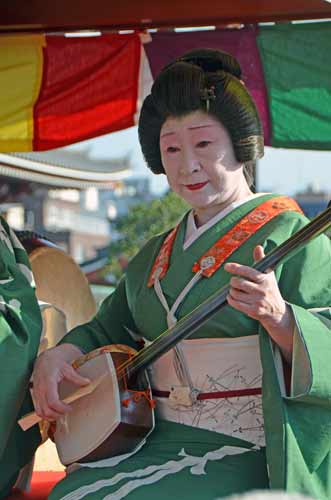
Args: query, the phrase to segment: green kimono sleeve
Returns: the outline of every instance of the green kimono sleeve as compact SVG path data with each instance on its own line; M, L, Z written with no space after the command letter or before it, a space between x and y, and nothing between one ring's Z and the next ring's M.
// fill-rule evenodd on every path
M89 322L73 329L62 339L60 343L70 343L75 345L80 348L83 352L88 352L105 345L117 343L125 344L137 349L137 345L130 332L136 332L136 327L127 303L125 278L122 278L114 293L105 299L95 317Z
M296 321L296 328L294 334L292 380L292 387L291 396L287 402L290 420L299 422L293 428L294 435L310 471L315 471L321 464L331 448L331 372L330 368L331 348L331 328L310 311L296 305L291 305Z
M0 459L0 498L6 498L14 484L22 467L23 467L31 461L37 449L41 442L41 438L38 425L35 425L27 431L23 431L18 424L17 420L29 412L33 411L33 405L28 390L28 386L26 385L23 397L23 403L21 399L20 405L17 404L18 400L14 402L15 412L11 412L9 421L1 421L1 438L3 449ZM8 409L14 408L9 402ZM6 391L3 396L7 396Z
M20 417L33 410L29 389L29 382L39 345L41 332L41 316L35 294L33 279L27 255L22 246L5 222L0 218L1 237L0 242L0 379L1 383L0 398L0 498L6 497L14 483L21 468L31 460L40 441L39 428L37 424L24 433L17 422Z
M287 402L288 413L289 419L296 423L292 428L301 451L310 470L316 470L330 451L331 443L331 368L330 364L331 348L331 329L324 319L313 313L310 309L318 308L331 307L331 249L330 240L324 235L314 240L295 258L287 263L283 272L288 274L287 280L294 285L292 292L286 291L286 300L290 302L296 323L296 328L294 334L291 391L291 396ZM311 420L314 414L314 433L311 432Z
M328 482L327 475L330 468L331 430L331 331L330 324L325 317L325 311L319 310L331 307L331 242L325 235L319 236L281 266L276 272L282 296L291 306L296 322L293 350L292 367L291 396L287 397L281 390L274 363L272 343L266 331L261 328L261 347L264 376L264 403L267 443L267 455L269 452L269 464L278 475L272 486L277 487L288 486L289 490L305 491L310 494L314 493L319 498L329 498L323 489ZM306 221L300 218L292 222L293 230L297 231ZM279 449L281 442L283 449Z
M0 403L0 498L5 497L14 483L21 468L31 460L41 440L38 426L34 426L24 433L17 422L20 417L33 410L33 407L28 387L32 369L33 360L36 355L34 346L28 337L22 338L23 330L16 323L14 318L9 318L4 314L0 313L0 378L1 382Z

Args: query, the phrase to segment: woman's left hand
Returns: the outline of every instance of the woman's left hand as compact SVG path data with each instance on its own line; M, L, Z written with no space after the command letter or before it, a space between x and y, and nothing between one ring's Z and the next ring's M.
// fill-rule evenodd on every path
M293 344L293 334L295 322L291 308L284 300L280 292L274 272L270 271L266 273L262 273L251 267L235 263L226 263L224 269L228 272L235 275L231 279L230 283L231 287L227 299L229 305L244 313L250 317L259 321L273 339L279 346L284 356L291 363ZM259 245L254 250L254 260L259 261L265 256L263 247Z

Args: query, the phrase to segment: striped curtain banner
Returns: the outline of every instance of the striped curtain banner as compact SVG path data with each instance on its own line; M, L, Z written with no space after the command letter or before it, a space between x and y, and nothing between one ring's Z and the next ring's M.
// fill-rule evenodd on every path
M38 151L56 148L90 138L134 126L137 109L139 76L141 61L141 41L138 35L118 35L114 34L90 38L67 38L63 36L36 36L0 37L0 151L5 152L30 151Z
M110 34L97 37L75 38L36 35L0 36L0 152L40 151L59 147L130 127L136 123L143 98L150 90L152 79L163 66L186 51L199 47L216 48L227 51L237 57L243 70L243 80L256 102L262 119L266 144L274 147L331 150L331 22L298 23L278 24L267 26L252 26L239 29L218 29L214 31L176 32L158 32L152 35L124 34Z

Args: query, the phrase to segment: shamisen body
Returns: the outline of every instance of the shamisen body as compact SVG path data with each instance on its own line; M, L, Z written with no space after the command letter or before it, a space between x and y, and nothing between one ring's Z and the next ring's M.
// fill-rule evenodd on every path
M229 56L201 51L207 56L184 59L167 68L154 85L151 99L146 99L141 116L140 137L146 160L154 171L165 171L171 188L192 206L192 211L183 218L169 248L162 247L169 233L153 237L131 262L115 293L105 301L94 319L69 333L60 346L43 354L37 362L34 378L38 414L47 418L61 418L69 409L58 398L58 385L64 378L81 385L87 382L72 369L71 362L82 353L109 344L126 344L135 348L142 339L147 343L152 341L170 325L188 314L206 298L231 280L228 307L214 316L176 349L154 364L150 379L157 403L157 425L145 444L133 454L87 464L71 474L54 489L50 499L106 498L163 499L179 496L184 499L209 499L255 488L277 488L305 492L326 500L331 494L328 478L331 425L327 375L329 368L327 355L331 342L326 309L331 302L331 273L325 273L331 257L330 241L325 237L319 237L273 273L261 273L249 266L294 233L307 222L304 216L294 210L284 210L259 227L261 216L254 219L259 229L245 239L247 227L232 235L231 230L256 207L275 198L272 194L253 195L247 183L243 168L245 158L249 161L261 156L261 133L255 108L247 100L247 91L238 79L238 69ZM217 254L205 255L226 234L241 243L210 277L194 278L193 266L198 262L210 263ZM236 95L234 110L242 106L248 116L232 113L225 107L223 93ZM191 81L186 93L171 94L163 89L184 85L189 73ZM262 388L262 395L239 395L230 391ZM188 108L187 100L197 95L201 97L201 109ZM166 100L178 95L176 106L162 116ZM283 373L286 366L291 370L291 383L286 392ZM226 393L225 397L194 398L195 394ZM182 100L184 108L178 116L170 111L180 107ZM159 119L159 136L155 132L155 119ZM223 121L217 116L218 106L223 112ZM314 436L309 426L314 421ZM159 146L159 157L154 151Z

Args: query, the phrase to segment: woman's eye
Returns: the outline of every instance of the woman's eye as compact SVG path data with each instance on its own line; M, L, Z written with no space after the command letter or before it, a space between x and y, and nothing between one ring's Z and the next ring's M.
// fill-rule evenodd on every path
M199 148L204 148L208 146L211 142L212 141L202 141L198 142L196 146Z
M179 151L179 148L174 146L169 146L166 151L169 153L174 153Z

